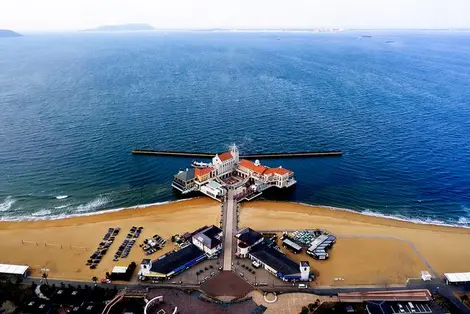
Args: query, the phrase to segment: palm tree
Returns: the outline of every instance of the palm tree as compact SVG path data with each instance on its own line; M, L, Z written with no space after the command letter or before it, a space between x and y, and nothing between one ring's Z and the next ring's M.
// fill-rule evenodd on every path
M98 279L95 275L94 277L93 275L92 280L94 283L96 288Z

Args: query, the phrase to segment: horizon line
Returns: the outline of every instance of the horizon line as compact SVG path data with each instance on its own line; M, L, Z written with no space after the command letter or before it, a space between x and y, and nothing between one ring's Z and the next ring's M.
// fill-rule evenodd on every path
M168 32L175 31L173 32L184 31L206 32L223 31L250 31L259 32L268 31L277 32L275 31L284 32L299 32L303 31L334 32L361 31L470 31L470 27L460 27L438 28L417 28L407 27L399 28L401 27L385 28L352 28L330 27L314 27L310 28L290 27L257 28L242 27L238 28L223 28L219 27L209 28L192 28L176 27L174 28L157 28L146 30L121 30L105 31L95 30L95 28L79 29L31 29L17 30L9 28L0 28L4 30L11 30L16 32L39 33L66 32L69 33L79 32L90 33L96 32L97 33L109 33L132 32L155 32L164 31ZM115 24L119 26L124 24ZM95 27L97 28L102 25Z

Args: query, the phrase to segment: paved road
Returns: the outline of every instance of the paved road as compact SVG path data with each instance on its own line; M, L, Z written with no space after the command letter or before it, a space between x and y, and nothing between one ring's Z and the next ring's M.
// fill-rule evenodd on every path
M441 280L436 279L430 282L424 282L421 280L410 280L406 287L385 287L381 286L369 287L353 287L339 287L317 288L305 289L299 290L298 288L291 285L273 287L269 286L263 287L257 287L262 291L285 292L305 292L323 296L334 296L340 293L367 291L401 290L406 289L428 289L433 293L437 292L445 297L453 303L460 311L460 313L470 313L470 310L455 296L453 287L443 284ZM104 287L123 289L124 288L172 288L198 289L201 288L197 285L183 284L185 285L167 283L151 284L139 283L135 285L129 284L102 284L98 283L99 286ZM59 280L49 279L48 281L50 285L55 283L58 287L62 282L66 285L70 284L75 287L79 285L83 286L87 284L92 287L92 282L81 281ZM27 278L22 282L26 284L33 282L39 283L40 278Z
M229 190L227 194L227 200L224 204L224 221L223 225L224 229L224 256L223 271L231 271L232 267L233 243L233 237L236 230L235 226L236 222L236 203L233 197L233 191Z

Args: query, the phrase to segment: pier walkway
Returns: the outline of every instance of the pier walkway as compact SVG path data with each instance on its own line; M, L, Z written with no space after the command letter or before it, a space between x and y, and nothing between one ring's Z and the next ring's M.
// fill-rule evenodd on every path
M323 157L341 156L343 151L313 151L311 152L292 152L274 153L252 154L244 155L239 158L246 159L254 159L295 158ZM207 158L211 158L215 156L215 153L193 152L164 151L160 151L140 149L134 149L131 154L140 155L167 156L180 157Z
M223 271L232 271L232 259L235 247L234 242L235 242L234 233L236 232L237 218L237 203L234 198L232 190L228 190L227 196L227 200L223 204L224 211L223 215L224 247L224 254Z

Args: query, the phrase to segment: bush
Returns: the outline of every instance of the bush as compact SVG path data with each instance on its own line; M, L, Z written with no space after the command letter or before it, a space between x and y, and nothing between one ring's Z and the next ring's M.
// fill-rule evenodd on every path
M307 307L305 306L303 306L301 311L300 314L308 314L309 311Z
M312 311L315 309L316 305L312 303L311 303L309 304L308 305L308 309L310 312L314 312Z

